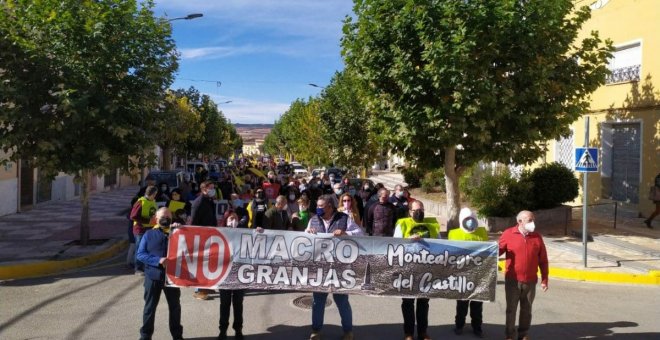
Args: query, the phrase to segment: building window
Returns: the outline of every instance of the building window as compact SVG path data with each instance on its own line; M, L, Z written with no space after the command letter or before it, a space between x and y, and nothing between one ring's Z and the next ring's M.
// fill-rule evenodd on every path
M606 77L606 84L612 84L636 81L640 81L640 75L642 59L641 42L638 42L630 44L624 45L617 48L609 62L608 68L612 73Z
M555 161L565 166L569 169L574 169L574 145L573 134L572 130L570 136L561 138L556 140L555 155Z

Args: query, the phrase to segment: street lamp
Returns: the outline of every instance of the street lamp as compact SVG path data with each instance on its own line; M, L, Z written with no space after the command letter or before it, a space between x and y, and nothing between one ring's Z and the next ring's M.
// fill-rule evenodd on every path
M217 104L226 104L234 102L230 100L228 101L227 101L219 103Z
M188 15L184 17L179 17L166 20L169 22L176 20L189 20L197 18L203 17L203 14L201 13L191 13L193 14L188 14Z
M325 89L325 87L312 83L310 83L307 85L318 88Z

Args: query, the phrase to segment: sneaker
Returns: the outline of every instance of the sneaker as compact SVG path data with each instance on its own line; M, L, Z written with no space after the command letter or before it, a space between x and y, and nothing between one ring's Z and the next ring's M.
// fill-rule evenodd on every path
M226 331L224 332L221 331L217 338L217 340L224 340L228 339L228 337Z
M414 340L414 336L412 335L405 335L404 340Z
M461 335L463 332L463 328L459 328L457 327L453 329L453 332L457 335Z
M209 298L208 293L205 291L201 290L193 293L193 297L200 300L208 300ZM226 339L226 334L225 337Z
M644 224L646 224L647 228L652 229L651 221L647 219L647 220L644 221Z
M135 270L135 275L138 276L143 276L145 275L143 271L138 271L140 270L136 271Z
M309 340L319 340L321 339L321 335L320 332L315 332L315 331L311 333Z
M474 329L473 332L476 337L480 338L484 338L484 334L482 330L480 329Z
M418 339L421 340L431 340L431 338L428 334L424 333L420 335L419 334Z
M245 337L242 332L243 331L237 331L235 335L235 339L240 340L246 339L245 338Z
M352 340L354 339L353 332L349 331L350 332L345 332L342 337L341 339L344 340Z

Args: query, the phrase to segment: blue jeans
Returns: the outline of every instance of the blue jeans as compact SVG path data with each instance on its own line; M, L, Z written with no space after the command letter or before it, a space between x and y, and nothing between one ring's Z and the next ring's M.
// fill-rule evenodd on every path
M138 271L144 271L144 264L140 261L138 260L137 255L138 250L140 243L141 240L144 235L142 234L138 234L140 235L135 235L135 253L134 257L135 261L135 270Z
M333 299L338 309L341 318L342 328L344 332L348 332L352 331L352 312L348 295L344 294L333 294ZM312 320L312 330L316 332L320 331L323 325L325 307L328 293L313 293Z

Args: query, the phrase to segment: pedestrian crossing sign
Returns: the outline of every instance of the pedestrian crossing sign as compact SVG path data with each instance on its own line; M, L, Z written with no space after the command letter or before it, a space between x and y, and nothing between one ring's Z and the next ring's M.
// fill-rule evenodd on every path
M580 147L575 149L575 171L580 172L598 172L598 148L590 148Z

